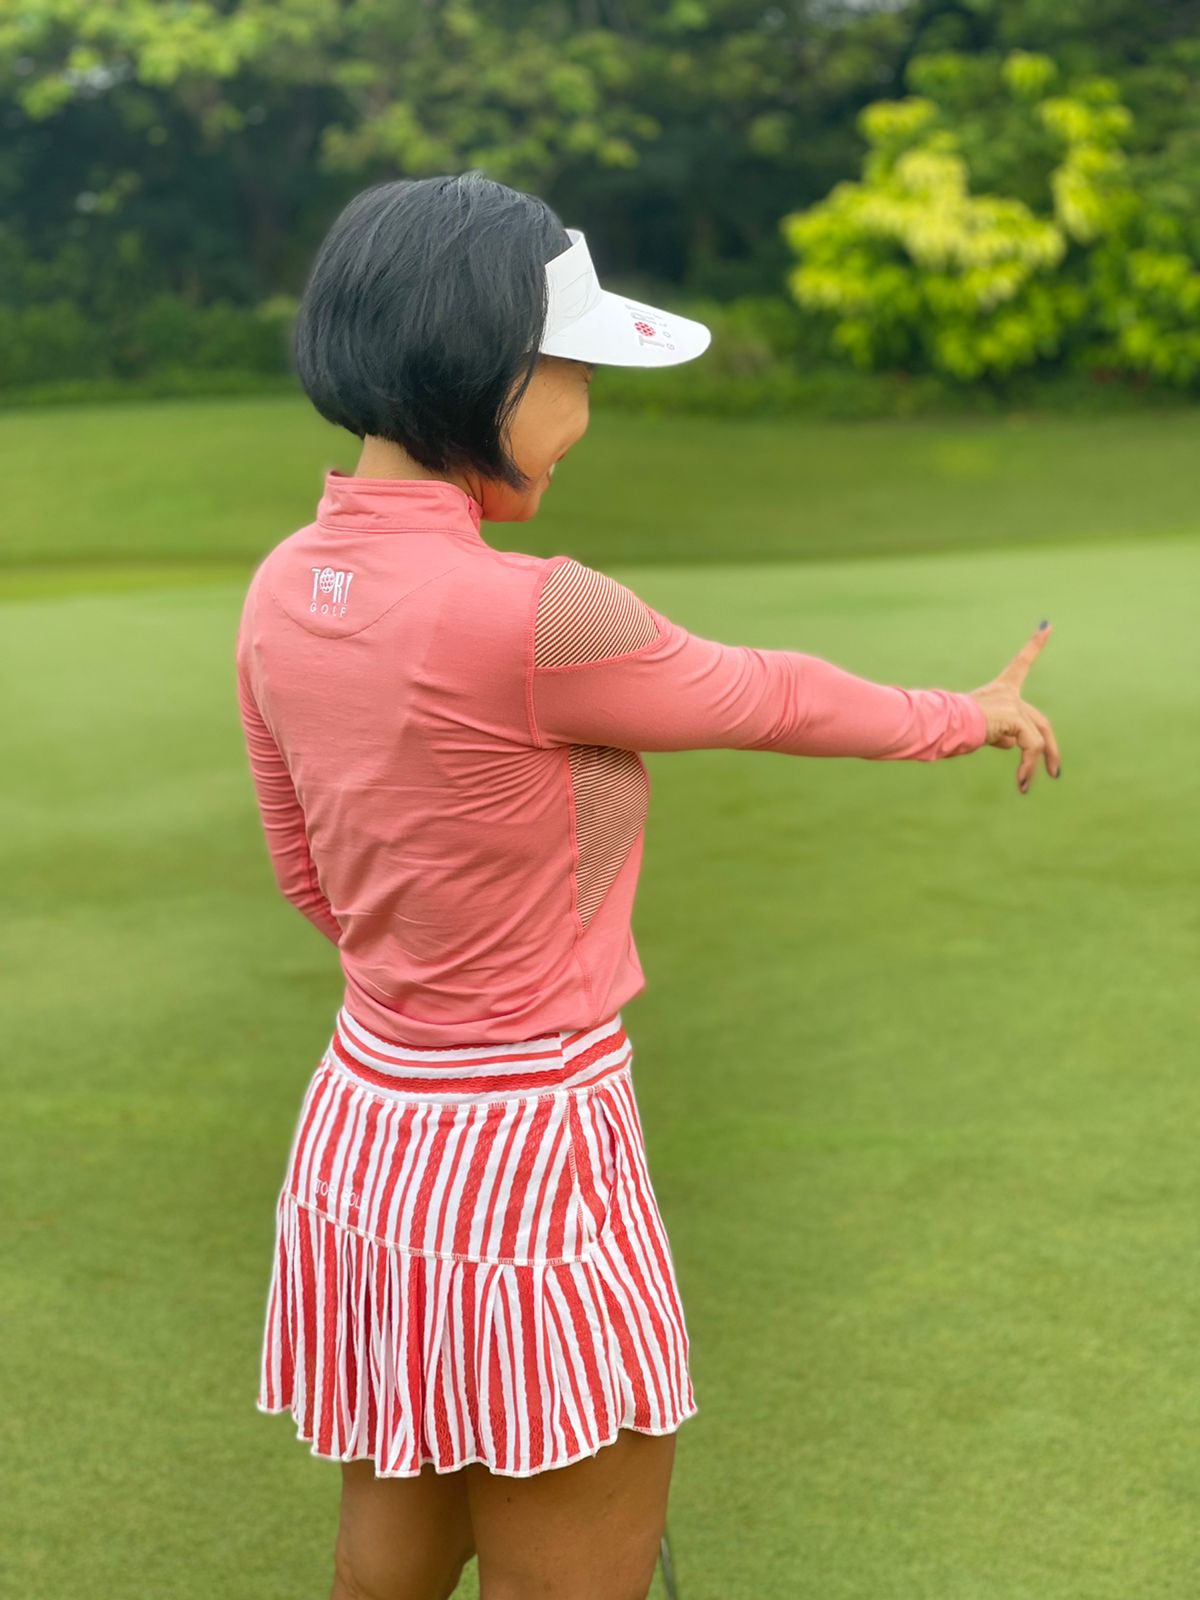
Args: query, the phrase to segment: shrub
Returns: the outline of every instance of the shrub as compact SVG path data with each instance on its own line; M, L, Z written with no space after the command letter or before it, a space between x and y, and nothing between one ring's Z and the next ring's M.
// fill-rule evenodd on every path
M58 299L17 308L0 304L0 391L27 390L31 386L71 382L142 382L161 372L207 374L231 373L279 376L289 373L288 332L296 303L282 296L256 307L240 308L221 302L197 308L176 297L159 295L143 304L133 304L105 322L89 317L69 299Z
M1190 214L1200 194L1138 185L1128 149L1134 121L1107 78L1086 79L1069 95L1039 97L1058 74L1053 62L1015 51L1000 67L994 149L980 157L977 113L971 125L976 158L1002 165L1004 153L1027 195L970 192L970 165L956 120L966 115L954 92L960 59L948 55L917 65L915 76L949 105L925 95L869 106L859 120L869 147L860 181L840 184L818 205L784 217L780 227L799 258L787 285L801 309L826 317L838 352L865 371L904 369L940 373L960 381L1004 380L1025 369L1064 365L1144 377L1185 388L1200 387L1200 278ZM1047 150L1052 161L1037 182L1030 176ZM1044 212L1030 198L1044 193Z

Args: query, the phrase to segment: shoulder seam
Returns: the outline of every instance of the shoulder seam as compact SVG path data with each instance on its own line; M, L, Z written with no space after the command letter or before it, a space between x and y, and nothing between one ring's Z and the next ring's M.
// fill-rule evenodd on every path
M533 679L536 668L536 624L542 592L551 573L573 558L565 554L547 559L536 577L532 588L530 608L528 616L524 666L526 710L529 729L535 748L549 748L544 741L537 723L533 691Z

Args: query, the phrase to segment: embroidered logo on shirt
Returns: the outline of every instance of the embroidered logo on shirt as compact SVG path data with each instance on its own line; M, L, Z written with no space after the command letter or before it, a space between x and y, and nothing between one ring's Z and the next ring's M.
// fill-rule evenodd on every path
M313 566L313 587L309 613L330 616L345 616L350 584L354 575L352 571Z

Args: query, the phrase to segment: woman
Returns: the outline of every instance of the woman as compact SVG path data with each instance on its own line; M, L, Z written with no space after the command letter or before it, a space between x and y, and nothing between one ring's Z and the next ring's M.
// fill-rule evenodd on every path
M645 986L630 927L650 788L641 752L717 748L928 761L1019 744L1022 793L1040 756L1057 776L1059 755L1047 718L1019 697L1024 675L1049 635L1044 625L996 681L970 693L876 685L809 654L722 644L690 634L623 585L567 555L538 558L493 546L481 524L533 518L559 462L587 431L589 386L596 365L667 365L698 357L710 340L705 326L600 289L582 234L566 231L545 203L472 173L376 186L347 206L321 247L296 322L297 371L317 410L364 441L356 474L328 473L315 519L268 553L249 584L236 649L240 706L266 839L281 890L338 948L346 986L331 1038L302 1101L278 1206L258 1408L291 1414L313 1454L342 1463L343 1488L332 1600L428 1600L451 1593L476 1550L484 1600L644 1596L653 1578L679 1425L697 1412L673 1260L648 1171L620 1007Z

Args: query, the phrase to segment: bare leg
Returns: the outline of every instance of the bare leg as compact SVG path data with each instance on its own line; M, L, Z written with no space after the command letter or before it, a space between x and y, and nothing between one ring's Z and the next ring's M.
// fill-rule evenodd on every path
M330 1600L447 1600L458 1584L462 1568L474 1553L464 1470L438 1475L428 1463L417 1477L376 1478L370 1459L343 1463L341 1513L335 1553L335 1576Z
M676 1441L675 1434L653 1436L622 1428L616 1441L593 1456L568 1466L517 1479L491 1473L479 1463L465 1468L471 1520L478 1549L482 1600L645 1600L652 1582L665 1520Z

